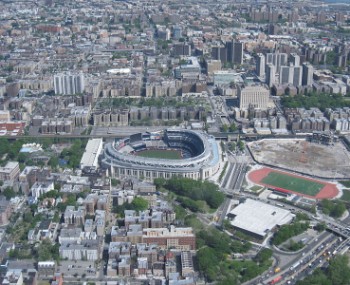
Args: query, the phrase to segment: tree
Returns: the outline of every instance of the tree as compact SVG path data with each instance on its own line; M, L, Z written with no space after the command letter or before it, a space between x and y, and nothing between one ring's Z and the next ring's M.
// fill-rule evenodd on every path
M56 169L58 166L59 162L58 157L54 156L52 156L49 161L48 163L49 165L52 169Z
M229 131L232 132L233 132L237 131L237 127L235 123L231 123L230 128L229 126Z
M25 153L21 152L18 154L18 158L17 159L19 163L24 163L26 161L27 157L27 155Z
M295 223L287 225L282 225L278 231L274 234L272 242L275 245L279 245L290 238L297 235L302 233L303 232L308 229L310 223L306 222L295 222Z
M55 259L53 260L58 260L59 258L59 244L52 244L50 240L46 239L44 239L37 249L37 257L39 261L45 261Z
M115 186L114 187L118 185L120 182L120 181L114 178L112 178L111 181L111 186Z
M298 285L333 285L332 283L322 271L321 269L317 268L311 276L307 276L305 279L301 280L296 283Z
M240 151L243 151L245 146L244 145L243 141L239 140L237 144L238 147Z
M5 199L9 200L14 197L16 196L16 194L13 189L12 187L8 187L4 190L3 195L7 198Z
M220 127L220 131L223 132L228 132L229 130L229 126L225 124L224 124Z
M255 257L254 260L259 263L264 263L269 260L272 256L273 253L271 249L265 248L261 250L260 251Z
M330 215L331 217L338 218L342 216L346 210L346 206L345 206L344 202L340 201L333 201L325 199L321 201L321 204L323 213L327 215Z
M200 249L197 254L197 258L199 267L200 270L207 280L209 282L213 282L217 277L217 270L215 269L219 262L219 260L217 256L217 253L213 248L207 247Z
M166 179L162 178L156 178L155 180L154 178L154 183L157 189L158 190L160 189L158 188L164 187L166 184Z
M131 206L133 210L139 211L143 211L147 209L148 207L148 201L140 197L135 197L131 203Z
M349 259L346 255L339 255L330 261L330 265L328 271L328 276L332 284L337 285L348 285L350 281L350 268L348 267Z
M319 232L321 232L325 230L326 230L327 227L325 223L323 221L322 223L318 223L318 224L314 226L314 229Z

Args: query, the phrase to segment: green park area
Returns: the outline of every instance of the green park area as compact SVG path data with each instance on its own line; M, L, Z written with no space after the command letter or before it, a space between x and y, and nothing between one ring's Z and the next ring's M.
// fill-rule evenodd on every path
M181 152L176 150L145 150L137 153L138 156L150 158L167 159L181 159Z
M263 183L275 187L281 188L299 193L304 194L311 196L317 195L321 189L325 186L324 184L293 176L277 172L271 172L260 181Z

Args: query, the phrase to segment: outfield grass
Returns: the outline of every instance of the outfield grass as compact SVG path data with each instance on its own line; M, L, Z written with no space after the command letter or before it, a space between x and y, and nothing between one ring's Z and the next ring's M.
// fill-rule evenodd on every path
M263 178L261 182L275 187L281 188L299 193L305 194L310 196L314 196L318 194L321 189L325 186L324 184L308 180L301 178L295 177L281 173L274 172L270 172L265 178Z
M168 159L181 159L181 152L176 150L145 150L143 151L137 152L137 155L143 157L151 158Z

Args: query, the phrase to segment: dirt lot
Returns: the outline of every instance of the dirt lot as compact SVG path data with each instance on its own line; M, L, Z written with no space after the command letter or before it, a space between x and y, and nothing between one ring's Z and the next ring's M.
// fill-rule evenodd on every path
M328 146L315 143L311 143L304 140L289 140L283 139L279 140L275 139L268 139L249 143L248 146L258 162L281 167L294 171L298 171L306 174L319 176L327 178L339 178L350 177L350 154L340 142L335 144L334 146Z

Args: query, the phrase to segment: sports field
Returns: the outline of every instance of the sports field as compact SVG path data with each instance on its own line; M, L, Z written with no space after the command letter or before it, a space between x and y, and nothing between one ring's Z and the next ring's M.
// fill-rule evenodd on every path
M339 194L339 190L335 184L311 178L306 177L292 173L284 172L274 169L265 167L250 171L247 176L248 180L256 184L261 185L279 192L296 194L302 196L319 199L331 199L335 197Z
M297 177L292 176L277 172L271 172L260 181L265 184L270 185L299 193L305 194L311 196L316 196L325 185L325 184L320 183L313 181Z
M138 156L150 158L167 159L181 159L181 152L176 150L145 150L143 151L137 152L136 155Z

